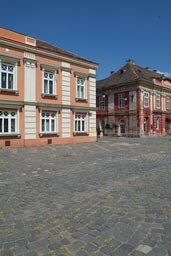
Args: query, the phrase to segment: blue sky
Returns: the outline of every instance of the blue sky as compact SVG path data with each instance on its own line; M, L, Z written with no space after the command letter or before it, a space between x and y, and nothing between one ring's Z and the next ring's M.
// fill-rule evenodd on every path
M1 9L0 26L8 28L34 37L48 42L100 64L97 73L98 80L109 76L111 71L117 70L124 65L127 59L134 59L135 63L141 66L147 67L171 74L171 0L104 0L88 0L84 1L80 0L48 0L50 1L31 0L27 1L23 0L6 0L1 2Z

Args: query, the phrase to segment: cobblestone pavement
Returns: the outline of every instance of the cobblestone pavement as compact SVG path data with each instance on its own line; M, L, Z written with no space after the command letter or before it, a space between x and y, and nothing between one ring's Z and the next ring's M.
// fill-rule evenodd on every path
M159 138L122 138L104 137L93 143L69 145L48 145L43 147L19 148L0 148L0 256L107 256L141 256L145 255L152 256L171 256L171 137Z

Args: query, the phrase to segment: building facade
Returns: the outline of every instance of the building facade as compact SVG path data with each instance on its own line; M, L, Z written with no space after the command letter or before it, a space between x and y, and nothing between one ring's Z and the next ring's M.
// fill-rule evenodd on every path
M118 136L134 136L157 135L163 136L167 135L171 135L171 79L158 72L155 70L151 71L148 67L144 68L135 64L133 60L128 60L126 64L116 72L111 72L110 76L102 80L97 81L96 99L97 111L97 124L98 132L103 131L104 134Z
M96 72L98 64L83 58L45 42L23 34L0 27L0 147L9 146L30 146L50 144L75 143L96 141Z

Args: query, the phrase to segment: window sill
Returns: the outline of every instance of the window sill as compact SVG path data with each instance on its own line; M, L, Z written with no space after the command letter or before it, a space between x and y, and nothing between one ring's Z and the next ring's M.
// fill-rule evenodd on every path
M89 133L87 132L73 132L73 135L76 136L83 136L87 135L88 137Z
M17 90L10 89L6 89L0 88L0 93L5 94L11 94L18 95L19 93L19 91Z
M0 133L0 137L16 137L21 138L21 134L15 133Z
M43 93L41 94L42 98L51 98L58 99L58 96L55 94L49 94Z
M87 104L88 100L87 99L79 98L75 98L75 101L78 102L86 102Z
M56 133L39 133L39 136L42 137L56 136L59 137L59 133L55 132Z

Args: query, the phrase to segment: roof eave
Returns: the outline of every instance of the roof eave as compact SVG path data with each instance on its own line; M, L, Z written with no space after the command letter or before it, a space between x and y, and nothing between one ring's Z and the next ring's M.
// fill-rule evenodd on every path
M53 58L58 59L63 61L67 61L72 63L81 65L82 66L86 66L90 68L97 69L99 65L99 64L96 63L91 61L76 57L64 56L64 54L53 53L55 52L40 49L34 46L23 44L19 42L9 40L5 38L1 37L0 38L0 45L3 45L15 48L16 49L27 51L29 51L32 53L38 54Z

